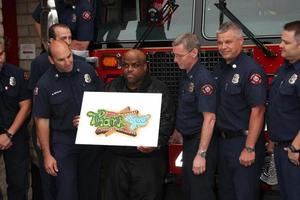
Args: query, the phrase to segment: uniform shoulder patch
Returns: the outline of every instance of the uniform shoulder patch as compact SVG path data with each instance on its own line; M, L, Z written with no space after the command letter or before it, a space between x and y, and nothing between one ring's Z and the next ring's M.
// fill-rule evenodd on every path
M91 12L86 10L86 12L85 10L82 14L82 18L87 21L90 21L92 18Z
M38 89L39 91L38 87L35 87L33 93L36 97L38 94Z
M213 93L214 89L212 85L210 84L206 84L201 87L201 91L204 95L209 96Z
M261 84L262 80L262 79L261 75L257 73L253 73L250 77L250 83L255 84L253 85L257 85Z

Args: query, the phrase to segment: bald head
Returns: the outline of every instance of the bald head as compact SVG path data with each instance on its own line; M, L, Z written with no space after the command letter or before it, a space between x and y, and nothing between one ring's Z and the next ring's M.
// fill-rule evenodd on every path
M141 50L135 49L131 49L127 51L124 55L124 60L129 59L135 59L141 62L146 62L146 55Z
M147 74L148 70L148 69L146 61L146 55L140 50L135 49L131 49L125 53L123 58L124 70L124 76L127 82L127 86L128 88L133 90L138 88L143 81L146 74Z
M72 71L73 67L73 58L72 53L68 45L63 41L57 40L55 40L50 43L48 51L49 57L49 61L53 64L54 64L58 71L63 72L68 72Z

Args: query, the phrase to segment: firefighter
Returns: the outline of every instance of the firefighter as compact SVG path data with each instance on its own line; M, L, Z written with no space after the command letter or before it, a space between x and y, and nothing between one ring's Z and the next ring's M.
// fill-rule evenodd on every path
M56 178L56 200L74 199L75 200L96 200L98 197L100 167L99 148L95 146L83 145L75 145L76 127L73 122L80 113L81 104L84 91L103 91L104 85L91 66L84 62L79 60L73 60L73 56L69 47L64 41L54 40L49 44L49 60L53 65L42 77L38 82L34 90L33 107L33 116L35 119L37 133L44 159L44 166L47 173Z
M215 199L214 188L214 178L216 165L217 145L215 138L213 136L213 131L216 118L215 116L216 106L216 85L210 73L200 62L198 56L200 45L197 36L191 33L186 33L176 38L172 45L174 56L174 61L178 64L179 68L185 70L185 72L180 83L176 123L176 131L172 136L172 141L180 133L183 138L183 183L184 199L189 200L203 199L210 200Z
M262 68L250 57L243 52L243 39L242 30L235 24L231 22L226 22L222 24L217 32L217 44L219 52L224 59L216 69L215 76L219 87L217 117L217 127L220 131L219 148L219 174L218 178L219 188L219 198L222 200L255 200L259 199L259 179L261 167L263 163L264 143L261 132L264 124L264 117L267 88L266 76Z
M28 122L28 116L30 115L31 107L31 94L27 87L27 82L24 77L24 72L20 68L6 62L6 58L4 46L1 42L0 45L0 94L1 92L0 101L0 152L4 157L6 173L7 189L8 200L27 200L27 190L29 186L28 180L29 162L29 143L28 141L29 137L27 128Z
M85 50L88 48L89 42L93 40L94 24L93 9L91 3L87 0L55 0L56 9L58 14L58 19L59 23L66 24L71 29L73 39L71 45L71 49L76 50ZM40 15L42 11L41 4L40 2L33 13L32 16L34 20L37 33L41 36Z
M270 93L270 98L267 116L268 129L271 141L275 143L274 153L281 198L287 200L295 200L300 198L300 162L299 158L300 148L300 86L300 21L294 21L284 25L284 29L281 37L282 39L280 46L282 48L281 55L287 61L279 69L272 81Z
M128 147L122 146L110 148L111 157L110 157L107 177L108 177L105 199L110 200L142 200L140 199L154 200L163 199L163 188L164 180L167 169L167 159L166 157L168 141L170 135L173 131L174 127L174 112L173 103L168 93L167 86L162 82L155 78L150 76L145 55L141 50L133 49L126 52L124 56L124 75L116 79L108 86L107 90L111 92L149 93L162 93L162 100L160 121L159 132L158 147L145 147L141 146L135 147Z
M35 125L33 125L32 130L32 138L34 147L38 157L39 165L40 165L39 169L41 180L41 187L44 200L55 200L55 181L53 177L47 174L43 166L43 158L42 153L38 145L37 141ZM28 85L29 90L33 91L38 81L41 77L48 69L53 67L48 58L48 53L44 52L33 60L31 64L31 70L30 77ZM65 42L70 46L72 37L71 32L68 26L63 24L53 24L49 29L49 43L55 40L61 40ZM83 60L83 58L79 56L73 55L74 59L78 59Z

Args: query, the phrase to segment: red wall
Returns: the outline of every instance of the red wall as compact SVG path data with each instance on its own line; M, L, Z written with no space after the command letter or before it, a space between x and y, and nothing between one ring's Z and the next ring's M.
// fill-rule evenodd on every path
M6 54L7 62L17 65L19 64L18 51L18 42L17 29L16 0L2 0L2 4L3 6L2 10L3 14L4 37L6 50Z

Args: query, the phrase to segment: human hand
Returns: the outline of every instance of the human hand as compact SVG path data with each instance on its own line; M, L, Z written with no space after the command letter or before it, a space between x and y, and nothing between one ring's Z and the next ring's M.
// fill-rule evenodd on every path
M251 152L249 152L244 148L241 153L239 158L240 164L246 167L248 167L252 165L255 161L255 155L256 157L255 151Z
M193 163L193 167L192 169L195 175L198 175L204 173L206 170L206 158L204 158L197 154L194 159Z
M145 153L152 153L150 152L154 151L155 147L150 147L138 146L137 148L140 152Z
M74 127L78 128L79 123L80 119L80 115L76 115L73 119L73 121L72 122Z
M299 155L300 153L298 152L292 152L290 148L286 147L285 146L284 150L287 151L288 155L288 158L290 162L297 166L300 166Z
M0 150L4 150L9 149L12 145L11 139L5 134L4 133L0 135Z
M54 157L50 154L49 154L45 156L44 154L44 165L45 169L48 174L53 176L57 176L58 170L57 163Z
M175 129L169 140L169 143L174 144L182 144L183 142L182 134L178 131Z

